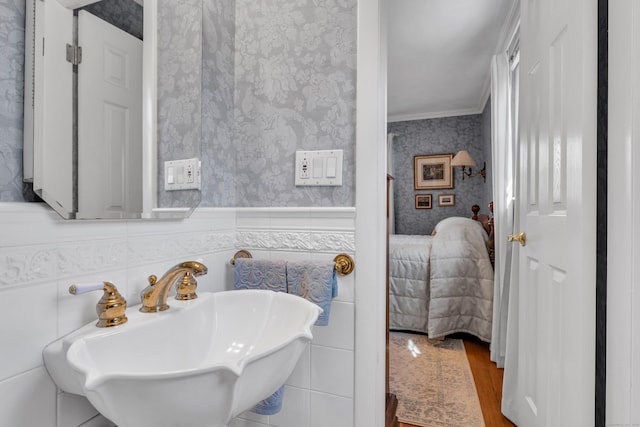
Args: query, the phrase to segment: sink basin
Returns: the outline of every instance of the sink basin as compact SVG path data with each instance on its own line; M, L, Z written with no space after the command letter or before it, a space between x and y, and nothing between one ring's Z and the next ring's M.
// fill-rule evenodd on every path
M259 290L236 290L216 293L201 292L198 299L187 301L171 300L171 309L158 313L141 313L135 305L125 312L129 320L126 324L109 328L96 328L93 322L48 345L43 352L45 366L57 386L67 392L86 396L96 409L120 427L220 427L274 392L285 382L312 336L310 329L322 310L318 306L302 298L284 293Z

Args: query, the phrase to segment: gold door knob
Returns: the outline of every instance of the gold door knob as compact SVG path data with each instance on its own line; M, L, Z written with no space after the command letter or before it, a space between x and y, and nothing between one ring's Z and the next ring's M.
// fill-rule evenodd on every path
M521 232L521 233L513 235L508 236L508 241L515 241L519 242L522 246L525 246L526 244L526 234L525 232Z

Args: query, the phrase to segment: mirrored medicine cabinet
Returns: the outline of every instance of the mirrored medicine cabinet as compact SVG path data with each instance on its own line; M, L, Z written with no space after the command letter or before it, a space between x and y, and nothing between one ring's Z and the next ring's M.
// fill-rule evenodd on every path
M33 191L65 219L154 219L185 218L199 204L200 196L202 46L202 0L28 0L26 17L25 68L24 180L33 183Z

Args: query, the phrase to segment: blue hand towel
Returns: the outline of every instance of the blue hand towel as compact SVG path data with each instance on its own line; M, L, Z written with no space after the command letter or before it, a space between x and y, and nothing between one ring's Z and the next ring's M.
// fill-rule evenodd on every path
M284 384L279 389L270 396L257 404L250 411L262 415L273 415L277 413L281 410L284 392Z
M282 292L287 292L286 271L286 261L237 258L234 264L234 285L235 289L264 289ZM278 413L281 409L284 391L284 385L269 397L256 405L250 411L262 415L272 415Z
M315 324L319 326L324 326L328 325L332 300L338 293L335 263L329 262L289 261L286 267L287 285L288 293L302 297L320 306L323 310Z
M286 279L286 262L284 261L240 258L235 260L234 277L234 285L235 289L266 289L275 291L286 292L287 288Z

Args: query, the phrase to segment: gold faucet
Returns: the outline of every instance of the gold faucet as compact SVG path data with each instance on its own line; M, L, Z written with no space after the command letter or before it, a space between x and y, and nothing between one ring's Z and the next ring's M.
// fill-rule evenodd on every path
M194 261L187 261L176 265L166 272L163 277L159 279L154 275L149 276L149 286L141 292L141 297L142 305L140 309L141 312L149 313L161 311L168 309L167 299L170 291L173 285L180 280L180 282L177 288L176 299L183 300L188 300L198 298L195 292L197 284L195 277L201 276L207 273L207 267L201 263Z

